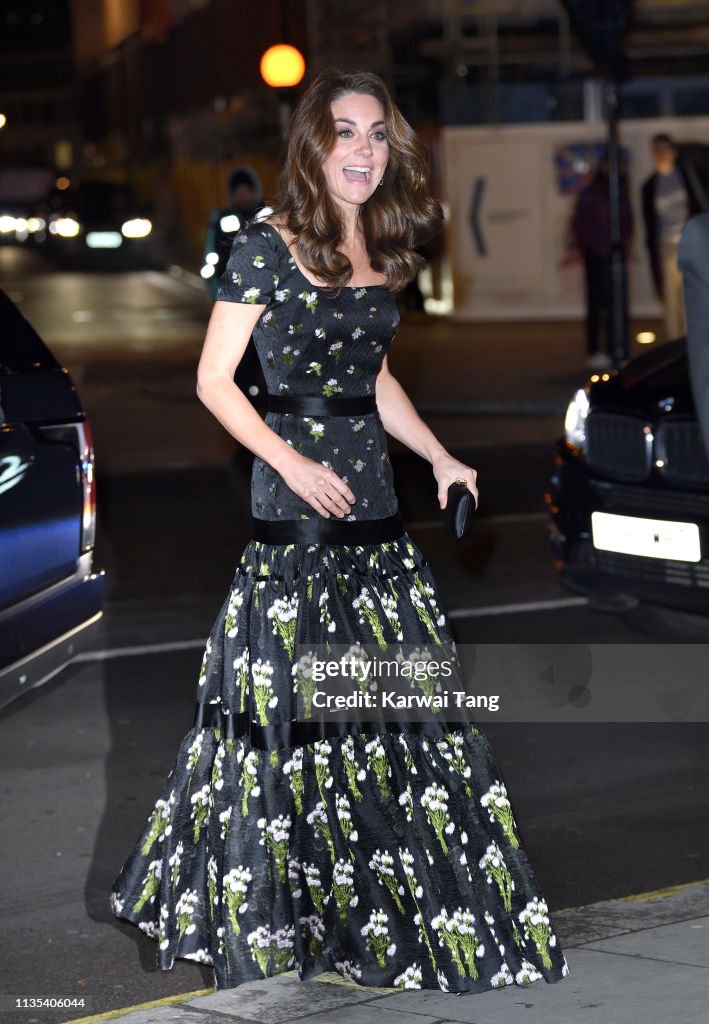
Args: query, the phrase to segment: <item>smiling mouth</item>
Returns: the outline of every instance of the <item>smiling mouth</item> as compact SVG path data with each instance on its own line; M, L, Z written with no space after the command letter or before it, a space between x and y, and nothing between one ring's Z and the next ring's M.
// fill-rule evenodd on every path
M371 177L371 168L363 166L351 165L343 168L343 172L347 179L356 182L368 183Z

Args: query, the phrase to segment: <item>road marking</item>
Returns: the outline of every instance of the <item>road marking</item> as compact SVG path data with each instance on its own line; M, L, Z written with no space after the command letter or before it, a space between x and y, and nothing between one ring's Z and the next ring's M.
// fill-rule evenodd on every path
M514 614L532 612L543 610L588 605L588 598L580 596L578 597L542 600L527 602L522 602L500 605L454 609L447 613L448 619L459 619L471 617L482 617L492 615Z
M207 988L174 995L155 1000L123 1007L96 1015L74 1018L65 1024L93 1024L100 1021L108 1020L123 1016L130 1012L183 1002L191 998L214 994L216 988Z
M89 662L109 660L114 658L139 656L147 654L166 653L174 651L192 649L205 646L207 638L196 638L187 640L129 646L117 648L82 652L74 658L72 662Z

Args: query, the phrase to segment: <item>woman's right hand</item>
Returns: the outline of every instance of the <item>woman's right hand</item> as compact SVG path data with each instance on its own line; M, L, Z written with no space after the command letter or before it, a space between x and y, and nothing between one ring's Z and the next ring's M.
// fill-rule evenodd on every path
M330 518L332 514L340 519L350 513L351 505L356 501L355 496L347 484L334 471L311 459L293 451L291 457L281 465L274 467L290 489L310 505L324 518Z

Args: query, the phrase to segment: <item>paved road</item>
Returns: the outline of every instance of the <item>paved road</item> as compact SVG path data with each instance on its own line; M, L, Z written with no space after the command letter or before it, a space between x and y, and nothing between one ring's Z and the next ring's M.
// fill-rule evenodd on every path
M94 427L98 455L99 521L97 562L108 569L107 606L99 647L105 656L74 665L41 689L21 698L0 716L0 778L7 828L3 829L0 895L7 940L3 953L3 992L92 993L96 1012L212 985L209 968L180 960L169 974L154 973L154 944L133 928L110 918L107 893L172 764L178 743L190 725L202 644L222 601L248 533L248 476L244 458L194 398L194 370L209 306L198 290L160 274L113 276L29 275L27 266L15 270L14 289L76 377ZM523 838L553 910L709 876L705 831L709 769L706 754L709 727L701 725L490 725L486 727L511 791ZM551 441L561 427L558 416L444 418L435 421L447 443L478 469L483 497L474 536L459 544L437 522L430 470L421 462L392 444L401 503L411 534L428 556L459 642L645 643L649 636L623 617L597 613L561 587L550 566L542 499ZM420 360L439 333L412 322L404 331L415 357L401 360L400 376L421 400L437 401L443 377L423 373ZM544 398L553 403L582 373L572 368L560 373ZM478 382L454 374L457 399L482 401ZM43 1024L68 1017L35 1016ZM492 397L504 391L496 377Z

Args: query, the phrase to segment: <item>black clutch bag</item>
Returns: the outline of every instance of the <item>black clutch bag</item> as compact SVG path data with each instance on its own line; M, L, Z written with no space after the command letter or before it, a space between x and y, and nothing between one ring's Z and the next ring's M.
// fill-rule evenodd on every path
M446 507L440 510L441 517L457 539L462 539L470 532L476 511L475 503L472 492L464 485L454 482L449 486Z

